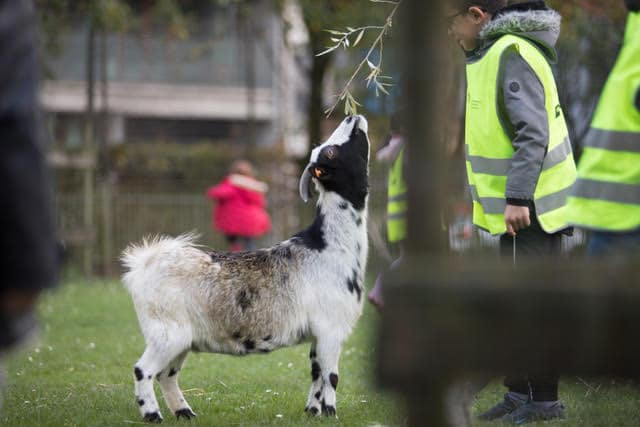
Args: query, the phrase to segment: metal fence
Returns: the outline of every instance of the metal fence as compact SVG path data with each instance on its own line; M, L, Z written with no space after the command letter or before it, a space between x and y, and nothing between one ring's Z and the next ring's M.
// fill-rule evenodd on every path
M161 234L175 236L192 231L200 235L199 243L216 250L225 250L229 247L222 233L214 231L212 224L212 203L205 196L204 191L184 193L126 191L112 185L107 191L96 191L91 208L93 214L92 227L85 226L83 213L85 209L82 192L60 193L55 198L58 233L67 248L66 266L74 270L83 271L83 257L89 252L91 272L110 275L120 272L118 256L129 243L140 241L143 237ZM297 177L284 174L269 177L270 190L267 196L269 213L272 219L272 231L258 240L259 246L268 246L291 236L311 222L314 211L314 203L304 204L299 199ZM375 243L373 256L382 249L381 245L384 240L384 208L386 188L384 171L376 171L371 178L370 216Z
M89 246L91 271L100 274L113 275L119 272L118 256L128 244L139 241L145 236L162 235L175 236L192 231L200 236L199 242L215 250L225 250L229 247L223 235L212 229L212 203L206 199L204 192L193 193L126 191L111 186L108 192L96 192L92 208L94 213L93 226L88 229L83 225L84 202L82 192L59 194L56 198L57 226L61 237L67 248L67 268L83 271L83 253ZM314 211L314 203L303 204L298 197L297 176L282 173L268 177L271 187L268 196L268 210L272 220L272 231L258 240L259 246L268 246L291 236L311 222ZM369 221L369 232L371 247L370 265L382 265L378 261L391 259L393 250L386 246L386 169L379 165L373 165L370 178ZM464 253L480 248L492 248L497 252L497 239L472 227L470 215L461 215L448 225L449 249L454 253ZM564 242L564 250L567 254L585 243L585 234L577 231L575 235Z

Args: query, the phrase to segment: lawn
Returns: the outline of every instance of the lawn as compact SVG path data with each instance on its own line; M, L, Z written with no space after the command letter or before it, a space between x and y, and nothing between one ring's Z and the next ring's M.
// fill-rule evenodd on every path
M91 282L71 281L44 298L40 305L43 331L34 348L15 355L7 365L9 383L0 420L0 426L103 426L143 424L134 399L132 367L142 353L144 345L130 297L119 282ZM177 422L165 405L158 387L156 391L166 425L210 426L215 425L268 425L289 426L312 425L398 425L402 423L402 415L393 399L373 387L374 329L379 314L368 307L356 331L344 347L341 359L338 395L338 420L325 418L312 419L303 412L310 383L309 344L280 350L267 355L255 355L244 357L191 353L179 378L187 399L198 416L195 420Z
M0 426L104 426L142 424L134 399L132 367L144 348L130 298L118 282L110 281L83 282L70 281L41 301L42 335L37 343L8 361L8 387L0 420ZM346 344L341 358L338 409L339 418L309 418L303 411L310 380L307 344L267 354L240 358L206 354L190 354L179 380L187 398L198 416L195 420L176 422L157 392L166 425L210 426L215 425L269 425L288 426L321 425L365 426L406 424L398 400L376 388L372 379L375 351L374 335L378 314L368 306L354 334ZM568 416L567 420L547 424L567 426L640 426L640 390L628 383L602 379L581 379L563 378L562 393ZM502 397L503 390L497 382L482 391L474 405L474 411L484 410Z

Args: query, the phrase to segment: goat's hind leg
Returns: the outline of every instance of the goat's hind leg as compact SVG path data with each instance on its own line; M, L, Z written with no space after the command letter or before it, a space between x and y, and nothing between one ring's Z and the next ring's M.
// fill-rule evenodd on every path
M169 408L178 419L182 417L189 419L196 416L180 390L178 383L178 376L184 362L189 352L185 351L172 361L157 377L159 383L166 403Z
M184 343L180 341L164 341L158 340L152 343L147 342L147 347L142 356L135 365L134 369L135 383L135 393L137 402L144 421L159 423L163 421L155 394L153 384L154 377L166 369L170 363L187 350L188 346ZM169 332L166 336L180 336Z

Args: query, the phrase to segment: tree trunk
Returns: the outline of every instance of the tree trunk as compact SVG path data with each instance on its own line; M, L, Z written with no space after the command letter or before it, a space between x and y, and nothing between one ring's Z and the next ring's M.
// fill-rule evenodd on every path
M89 159L94 159L95 154L94 139L95 135L94 118L95 62L95 27L93 3L92 2L88 32L86 58L86 82L87 100L85 116L85 134L84 149ZM94 161L86 167L83 173L83 223L85 234L88 236L93 236L93 210L94 188ZM88 237L84 243L83 254L83 271L86 276L91 276L93 273L93 253L92 249L93 243L92 238Z
M319 143L320 143L322 135L321 125L324 114L323 95L323 80L331 61L331 57L327 55L321 56L314 56L310 75L311 91L308 109L308 127L310 148ZM314 48L314 52L318 51ZM314 46L316 43L312 43Z

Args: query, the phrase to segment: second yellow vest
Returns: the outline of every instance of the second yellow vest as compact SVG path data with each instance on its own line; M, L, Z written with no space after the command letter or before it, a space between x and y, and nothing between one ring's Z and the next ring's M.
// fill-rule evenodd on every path
M407 190L403 174L404 147L399 153L393 164L389 174L388 185L387 218L387 229L388 241L394 243L406 239L406 222L407 200Z
M616 63L605 86L589 131L584 139L584 148L578 170L579 175L577 184L569 203L571 223L593 230L616 232L631 231L640 228L640 13L630 13L623 46Z

